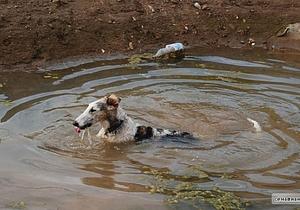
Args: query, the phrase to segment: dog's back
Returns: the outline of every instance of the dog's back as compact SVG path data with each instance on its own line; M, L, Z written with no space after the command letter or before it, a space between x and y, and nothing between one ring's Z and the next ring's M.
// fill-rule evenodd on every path
M171 131L166 129L157 128L153 128L148 126L137 126L136 132L134 136L134 140L137 141L141 141L147 139L149 139L155 137L192 137L192 134L191 134L187 132L183 132L175 131L176 130Z

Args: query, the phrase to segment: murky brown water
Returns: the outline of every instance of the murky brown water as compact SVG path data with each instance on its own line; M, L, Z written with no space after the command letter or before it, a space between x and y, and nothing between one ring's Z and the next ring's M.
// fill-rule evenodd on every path
M134 66L128 64L127 59L120 57L94 61L90 60L72 61L50 67L57 70L48 71L42 70L36 73L10 73L0 74L0 115L0 209L9 209L14 202L24 202L27 209L158 209L196 209L192 205L184 204L168 205L164 202L166 194L149 194L147 187L155 182L153 174L143 173L150 169L168 171L172 179L181 182L189 178L204 189L210 189L216 186L223 190L232 192L246 200L251 200L253 204L246 209L293 209L297 206L271 206L270 194L274 192L300 192L300 160L299 156L300 140L300 115L299 111L300 99L300 57L269 55L262 51L221 50L215 52L194 50L185 59L176 63L145 63ZM85 109L86 104L108 93L114 93L122 97L122 106L137 122L158 127L183 130L193 132L200 140L174 139L147 141L140 144L116 145L104 145L99 142L92 149L82 145L71 124L74 118ZM263 131L257 134L247 121L247 116L261 123ZM190 174L190 166L196 166L209 177L200 178ZM208 210L213 208L204 203L197 206Z

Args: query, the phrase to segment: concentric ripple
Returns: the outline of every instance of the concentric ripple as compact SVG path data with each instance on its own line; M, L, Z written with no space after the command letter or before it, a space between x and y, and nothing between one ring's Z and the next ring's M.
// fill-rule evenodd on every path
M119 57L102 60L57 65L50 70L41 70L36 73L21 73L1 75L0 83L4 84L0 91L0 149L30 144L24 148L10 153L0 153L0 168L6 164L5 160L10 159L12 171L27 174L26 182L31 182L29 174L32 166L36 170L38 182L49 185L55 183L68 188L70 183L78 185L78 190L91 191L96 188L110 192L140 193L141 197L147 192L146 186L151 182L151 176L144 173L145 168L168 171L172 179L181 181L185 178L192 178L193 182L207 188L218 187L224 190L235 192L244 198L258 199L269 198L272 192L300 192L300 160L299 156L300 140L300 63L272 56L259 51L223 51L211 53L194 50L186 58L175 63L143 63L131 66L125 57ZM94 147L88 147L73 131L72 120L83 111L88 103L110 93L115 93L122 98L122 106L136 122L156 127L192 132L198 138L193 140L178 138L149 140L138 144L114 145L107 145L94 137ZM208 176L195 178L195 174L190 174L190 166L199 168ZM248 122L247 117L257 121L262 127L262 132L256 132L252 125ZM73 168L69 166L64 169L65 164L73 164ZM93 129L93 135L97 132L97 125ZM233 178L224 179L224 174ZM18 183L19 178L15 178L14 183ZM49 173L56 178L47 177ZM21 157L12 161L14 156ZM74 178L64 182L70 176ZM149 196L150 204L153 197ZM0 171L7 172L4 168Z

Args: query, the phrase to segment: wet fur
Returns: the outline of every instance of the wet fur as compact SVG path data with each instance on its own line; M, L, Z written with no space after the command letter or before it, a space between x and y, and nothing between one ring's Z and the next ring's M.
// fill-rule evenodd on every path
M115 95L109 95L111 96L106 96L94 102L90 103L88 107L81 115L77 117L73 125L81 129L88 128L94 124L99 123L101 128L96 136L106 141L116 143L120 142L135 141L140 141L160 136L191 136L191 134L184 132L172 131L164 129L154 128L149 126L145 126L139 125L132 120L120 106L121 99Z
M120 106L121 99L115 95L109 95L102 98L96 101L90 103L86 109L81 115L77 117L73 124L76 127L83 130L97 123L102 127L96 136L106 141L115 143L133 141L141 141L145 139L150 139L156 137L192 137L194 136L186 132L173 131L165 129L155 128L148 126L139 125L132 120ZM262 129L258 122L253 119L247 118L254 128L256 132L261 132Z

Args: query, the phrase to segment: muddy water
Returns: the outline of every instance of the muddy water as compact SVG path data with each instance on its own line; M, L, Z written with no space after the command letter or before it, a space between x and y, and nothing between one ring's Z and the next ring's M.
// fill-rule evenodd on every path
M269 55L262 51L221 50L216 51L194 50L183 60L171 63L158 63L152 62L130 65L125 57L98 58L66 61L35 73L9 73L1 74L0 103L0 208L5 209L24 206L29 209L180 209L214 209L205 202L199 203L195 206L180 202L175 205L166 204L166 194L162 193L149 194L147 186L153 185L157 181L154 173L144 173L151 170L169 172L163 179L181 182L189 181L204 189L220 188L221 190L233 192L244 200L250 200L252 204L248 209L292 209L297 206L271 206L270 194L274 192L299 192L300 168L299 148L300 138L300 115L299 111L300 97L300 61L298 57ZM86 104L108 93L114 93L122 97L122 106L135 121L148 125L192 132L198 140L182 139L178 138L146 141L138 144L116 145L106 144L94 138L94 145L90 147L79 139L71 124L74 118L85 109ZM262 131L257 133L246 118L254 119L261 124ZM197 167L196 172L190 169ZM97 126L92 131L96 132Z

